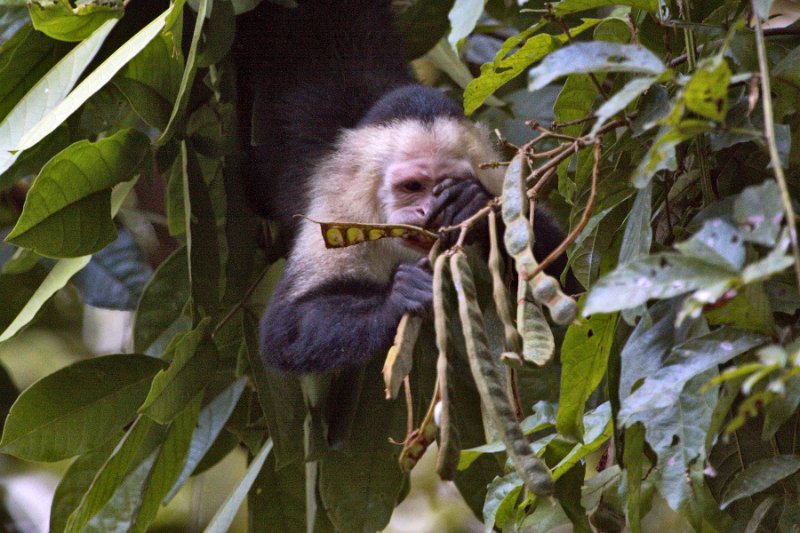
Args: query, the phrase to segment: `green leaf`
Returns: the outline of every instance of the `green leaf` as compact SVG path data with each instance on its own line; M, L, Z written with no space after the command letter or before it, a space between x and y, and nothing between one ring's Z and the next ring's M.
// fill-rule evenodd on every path
M111 187L121 182L131 179L140 166L149 149L149 139L142 133L132 129L127 129L93 143L85 140L76 142L58 154L44 166L27 195L22 214L6 240L13 243L33 250L41 255L56 257L76 257L97 251L116 239L117 233L111 217Z
M189 286L186 253L185 247L180 247L163 261L146 286L138 304L134 324L134 351L160 356L163 349L175 335L186 331L190 325L189 321L182 315L182 311L189 298ZM155 344L159 344L154 351L149 350Z
M649 254L652 243L651 219L652 213L652 186L650 184L638 191L632 207L626 224L619 256L619 264L624 264L638 258Z
M720 506L724 509L738 499L752 496L800 470L800 457L793 455L781 455L774 457L757 460L746 466L732 481L725 491Z
M553 478L558 480L585 458L599 449L613 437L614 431L610 402L605 402L594 410L582 416L581 429L586 428L586 432L582 436L582 441L575 445L558 463L552 470Z
M280 469L303 458L303 429L306 416L306 408L298 376L281 374L274 370L266 368L260 355L256 335L258 328L256 321L247 315L243 323L243 333L247 355L259 400L271 435L275 443L276 461L277 468Z
M63 102L65 98L102 45L106 37L117 22L112 20L103 25L87 39L77 45L34 83L20 100L13 107L0 122L0 173L6 172L20 154L14 153L33 146L56 128L60 123L52 125L32 142L22 148L20 146L23 139L55 109Z
M578 42L560 49L550 54L535 68L529 72L529 90L541 89L556 79L569 74L599 72L629 72L640 73L656 76L660 75L666 68L659 58L647 49L640 46L606 42Z
M234 2L217 2L213 7L213 12L209 8L210 14L208 25L204 29L201 49L198 54L197 63L199 67L206 68L223 60L230 50L235 37L235 7Z
M653 13L657 13L659 8L658 0L563 0L554 4L553 9L555 15L561 16L573 13L607 6L622 5L644 10Z
M454 0L420 0L413 3L398 16L395 22L396 29L402 36L407 58L412 59L422 56L440 41L449 28L448 14L453 6Z
M781 222L785 216L778 186L774 180L766 180L759 185L748 187L737 196L734 202L733 216L742 235L748 241L767 246L775 246L781 227Z
M590 114L598 95L596 87L588 74L575 74L568 77L556 101L554 109L556 122L561 123L571 122L586 117ZM584 125L577 124L560 129L564 135L580 136Z
M678 145L687 140L710 131L710 125L705 122L694 120L685 120L679 124L661 128L656 139L631 176L631 183L638 188L642 188L647 185L656 173L662 170L677 170L677 162L675 150Z
M625 109L628 105L645 92L659 79L656 77L644 77L631 80L625 86L612 96L599 107L595 114L597 118L595 123L590 133L591 136L595 136L602 126L611 118L619 112Z
M14 127L20 127L25 134L14 138L17 142L6 145L4 133L0 123L0 146L8 146L13 149L19 151L29 148L37 143L51 132L69 117L110 80L129 61L148 45L163 29L166 19L173 11L182 9L182 2L176 2L115 51L93 71L82 80L80 84L65 97L47 101L53 103L38 111L32 118L27 118ZM92 43L91 55L86 62L91 59L115 21L111 20L100 27L91 37L80 44L57 65L48 75L53 74L54 81L66 73L72 73L72 61L64 62L79 48ZM9 115L8 120L25 99ZM19 112L26 115L27 107ZM46 94L45 87L41 89Z
M197 328L175 339L173 346L174 352L169 367L159 372L154 378L148 394L139 411L147 415L162 424L172 421L194 397L202 393L204 388L212 379L218 363L216 350L212 342L206 338L208 334L209 318L199 324Z
M160 33L140 52L112 79L111 83L121 91L137 114L152 127L163 129L168 122L173 102L178 92L183 65L182 55L174 52L175 46L174 37L170 34Z
M472 114L489 96L506 83L524 71L527 67L541 59L568 41L565 35L557 36L546 34L532 35L541 29L541 25L537 25L528 30L507 40L495 57L493 62L482 65L480 76L471 82L467 87L464 93L464 108L467 115ZM570 29L570 36L574 37L598 24L600 19L585 19L583 24ZM518 46L521 46L511 55L507 55Z
M744 264L745 256L744 239L736 228L721 219L712 219L706 221L698 232L689 239L674 246L686 257L692 257L727 270L739 271Z
M272 449L273 445L271 439L267 439L263 446L248 467L243 478L214 516L204 531L207 533L227 533L230 529L232 523L239 508L247 496L250 489L262 468L267 457Z
M729 104L727 94L731 73L726 61L720 57L715 58L701 63L695 71L685 89L684 98L688 109L700 115L719 122L723 121L727 113Z
M193 318L196 324L198 317L207 316L216 310L220 300L219 278L220 274L219 245L217 239L217 228L209 189L203 178L202 172L197 163L197 155L188 149L186 141L181 141L181 149L183 194L186 230L186 244L189 258L190 289Z
M163 366L160 360L138 355L112 355L78 362L41 379L21 394L11 410L0 441L0 451L28 460L55 461L74 456L98 447L109 437L130 422L144 398L153 377Z
M518 474L515 471L502 477L497 477L489 484L483 511L483 520L487 530L491 530L497 525L501 527L509 517L509 512L513 510L520 493L524 485Z
M562 367L559 406L557 418L557 429L560 434L579 439L583 436L583 422L585 403L606 374L617 319L616 315L595 314L584 320L579 325L573 324L568 327L561 350L561 359Z
M81 41L89 37L96 29L109 20L121 18L124 12L123 3L117 0L105 3L78 3L77 7L73 8L69 0L32 0L28 5L29 13L34 27L45 34L54 39L65 41Z
M641 258L620 266L615 270L599 279L588 294L583 312L585 316L597 313L605 313L637 307L652 298L666 299L705 287L733 277L733 273L694 258L667 252ZM620 298L619 294L624 294L625 298Z

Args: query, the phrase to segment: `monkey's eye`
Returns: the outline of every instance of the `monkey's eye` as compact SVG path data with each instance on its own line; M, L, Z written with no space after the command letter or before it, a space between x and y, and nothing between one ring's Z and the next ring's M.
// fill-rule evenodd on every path
M403 184L404 190L408 192L418 192L422 190L423 186L421 182L417 181L408 181Z

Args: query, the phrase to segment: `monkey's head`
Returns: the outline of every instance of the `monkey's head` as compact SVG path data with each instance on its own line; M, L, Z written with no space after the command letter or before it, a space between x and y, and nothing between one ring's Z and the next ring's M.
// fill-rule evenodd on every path
M387 93L354 129L343 130L331 158L326 160L319 171L320 179L313 181L312 199L326 199L315 203L311 216L319 219L371 223L404 224L439 229L442 217L429 218L436 199L435 187L446 180L453 181L476 180L492 195L501 194L503 171L497 168L481 168L481 164L496 160L498 156L486 130L465 118L459 106L437 90L418 86L412 86ZM418 253L424 251L418 242L407 241L405 245Z

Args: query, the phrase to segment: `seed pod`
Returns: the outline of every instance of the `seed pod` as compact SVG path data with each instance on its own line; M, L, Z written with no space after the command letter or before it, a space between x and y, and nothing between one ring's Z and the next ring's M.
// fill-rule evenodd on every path
M449 352L449 322L446 312L444 292L444 284L447 266L447 257L442 254L435 260L433 279L433 298L434 320L436 332L436 342L438 350L437 371L438 386L440 391L439 416L438 422L440 439L436 465L436 471L442 479L449 480L454 479L460 458L460 441L454 421L454 405L452 397L452 388L449 384L448 374L452 373L448 360Z
M538 496L550 496L554 490L554 482L546 466L533 452L517 421L514 410L505 391L501 375L496 366L489 348L483 318L477 302L476 292L470 268L463 253L457 253L451 257L451 272L458 299L459 313L461 319L470 367L483 404L493 424L499 432L514 466L527 487Z

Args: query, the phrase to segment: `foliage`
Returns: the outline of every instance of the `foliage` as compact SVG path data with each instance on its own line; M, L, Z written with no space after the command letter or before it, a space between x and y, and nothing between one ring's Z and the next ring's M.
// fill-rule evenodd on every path
M52 531L106 530L108 524L143 532L189 477L200 474L240 443L251 454L250 468L210 524L210 531L225 531L246 497L253 530L377 531L407 493L407 472L436 438L440 443L437 473L454 483L488 529L539 532L570 522L575 531L643 531L664 501L681 526L699 531L791 531L800 521L797 433L800 398L800 269L795 210L800 187L800 33L800 3L763 0L573 0L528 2L423 0L399 7L398 26L417 65L441 69L440 84L462 91L465 111L502 133L503 161L485 162L508 168L503 195L479 214L489 218L491 252L488 264L477 254L434 249L435 320L404 320L385 372L390 397L398 397L405 375L408 400L385 399L379 357L362 369L333 376L283 376L265 368L257 350L257 321L282 269L280 240L260 237L261 222L249 213L237 180L235 68L229 56L235 15L253 7L251 0L134 3L54 1L7 7L0 18L0 218L5 242L0 249L0 343L43 319L53 298L76 290L87 305L134 311L133 352L84 360L45 377L18 395L2 393L3 432L0 452L36 462L75 458L57 489L51 513ZM577 305L533 258L531 223L543 199L570 231L564 242L573 276L586 288ZM171 253L152 272L141 254L142 221L158 220L174 239L158 250ZM164 184L159 217L142 215L151 183ZM0 362L3 384L11 380Z

